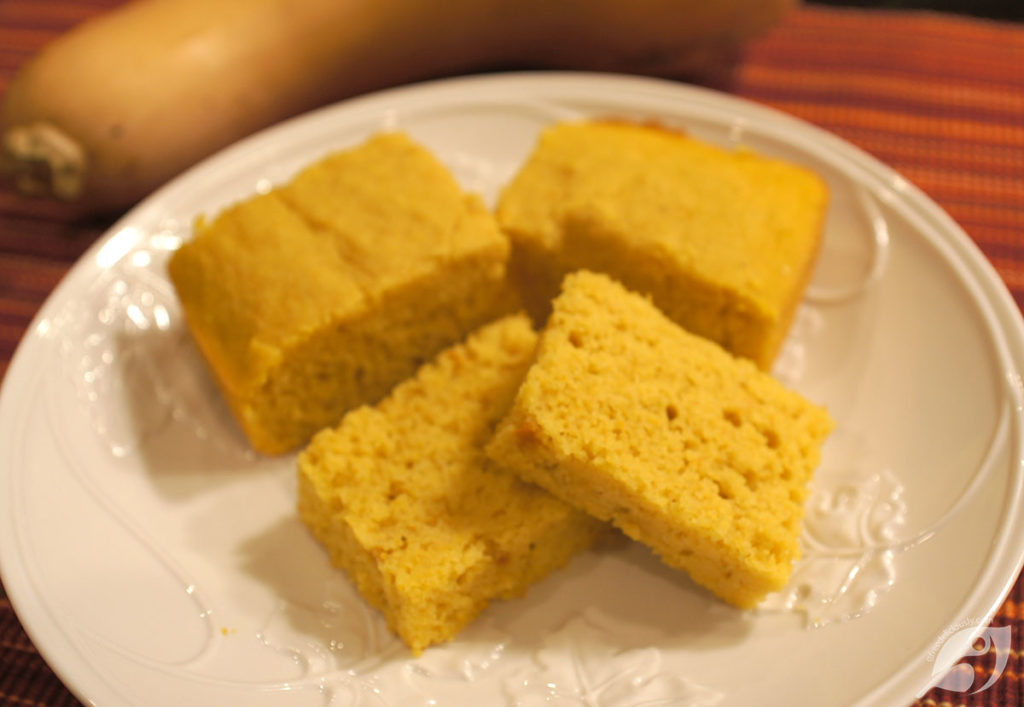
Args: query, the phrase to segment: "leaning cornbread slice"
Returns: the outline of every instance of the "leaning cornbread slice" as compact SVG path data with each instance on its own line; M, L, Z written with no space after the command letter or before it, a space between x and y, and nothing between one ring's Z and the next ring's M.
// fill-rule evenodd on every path
M802 167L742 150L726 150L658 126L608 121L558 123L544 131L528 160L500 196L496 215L513 242L512 270L521 287L527 306L539 322L545 317L565 273L581 268L608 273L635 291L646 294L674 321L769 370L785 337L818 253L828 193L824 180Z
M284 452L307 442L315 431L337 422L347 409L379 399L422 363L475 328L515 309L504 273L510 245L479 197L464 193L446 168L426 149L400 133L386 133L312 164L283 186L231 206L209 221L199 220L194 237L174 254L168 266L189 326L231 408L255 449L268 453Z
M651 547L667 564L687 571L696 582L741 608L753 607L767 594L784 586L799 555L798 541L808 483L819 460L819 448L833 427L830 416L756 367L672 323L646 299L603 275L582 271L568 276L540 339L537 356L507 417L500 423L487 454L527 480L603 520L610 520L629 536Z
M462 344L449 348L374 407L365 406L348 413L337 428L319 432L299 457L299 515L326 547L334 563L348 572L368 602L382 611L391 627L416 654L433 644L449 640L495 598L511 598L591 544L606 526L491 463L483 451L496 423L507 410L532 358L537 338L526 315L516 315L481 328Z

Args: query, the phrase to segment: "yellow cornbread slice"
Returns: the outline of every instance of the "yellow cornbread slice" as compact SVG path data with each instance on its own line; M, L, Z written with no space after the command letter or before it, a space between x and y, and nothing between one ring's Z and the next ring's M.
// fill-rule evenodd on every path
M374 407L364 406L348 413L336 428L319 432L299 458L299 511L303 520L329 551L333 562L346 570L368 602L382 611L390 626L416 654L431 645L449 640L494 599L521 596L529 586L594 541L605 525L489 462L483 449L500 417L506 412L533 356L536 338L526 314L502 318L470 335L466 342L446 350Z
M568 276L539 342L537 358L487 450L489 455L524 478L600 519L610 520L629 536L651 547L667 564L687 571L695 581L738 607L754 607L767 593L783 588L799 555L798 541L808 483L819 460L819 448L834 425L828 414L746 361L675 325L647 300L604 275L582 271Z
M539 322L545 317L565 273L581 268L608 273L635 291L646 294L675 322L769 369L786 334L817 256L828 194L826 184L809 170L780 160L763 158L747 150L725 150L658 126L606 121L558 123L544 131L528 160L500 196L496 216L513 241L512 268L530 311Z
M168 266L190 329L252 446L266 453L281 453L306 443L315 431L337 422L347 409L379 399L421 364L480 325L514 309L504 273L510 245L479 197L464 193L446 168L427 150L399 132L377 135L359 146L330 155L305 169L287 184L231 206L210 221L198 220L194 237L174 254Z

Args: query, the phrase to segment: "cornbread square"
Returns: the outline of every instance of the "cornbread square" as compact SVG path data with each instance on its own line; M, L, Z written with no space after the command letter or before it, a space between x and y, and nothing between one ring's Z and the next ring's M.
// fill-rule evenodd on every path
M821 178L802 167L740 149L729 151L654 125L607 121L557 123L543 132L531 156L500 196L496 216L513 241L511 270L536 321L544 321L564 274L582 268L609 274L633 290L648 295L675 322L769 370L786 335L818 253L829 190Z
M754 366L669 321L651 302L604 275L583 271L568 276L539 342L537 355L507 417L501 422L486 452L495 460L567 502L619 527L629 536L651 547L667 564L687 571L692 578L725 600L745 609L755 606L767 593L783 588L799 555L798 541L808 483L819 460L819 449L834 425L829 415Z
M334 563L348 572L368 602L382 611L391 627L416 654L431 645L449 640L483 610L492 599L521 596L530 585L591 544L606 526L488 461L483 449L499 419L507 410L532 358L537 338L526 315L514 315L485 326L461 344L447 349L375 407L363 406L347 414L337 428L319 432L299 458L299 515L326 547Z
M319 429L336 423L347 409L379 399L435 354L484 323L518 309L505 275L510 244L479 197L463 192L447 169L426 149L401 133L385 133L312 164L284 185L231 206L210 221L198 220L194 237L174 254L168 266L190 329L240 425L256 449L273 455L301 446Z

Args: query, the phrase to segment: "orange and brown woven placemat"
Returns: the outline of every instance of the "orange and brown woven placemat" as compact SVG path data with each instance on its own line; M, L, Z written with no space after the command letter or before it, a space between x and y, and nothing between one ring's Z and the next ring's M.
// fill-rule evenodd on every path
M731 92L775 107L827 129L866 150L917 185L949 213L973 239L997 269L1019 306L1024 307L1024 25L924 12L891 12L807 7L750 48L731 85ZM990 625L1011 627L1011 652L997 680L990 689L972 695L933 688L917 705L1024 706L1024 578L1019 578ZM975 668L975 686L984 685L1000 663L994 652L964 660Z
M780 26L752 45L728 78L716 77L716 87L799 116L854 143L896 169L940 204L968 233L995 266L1020 306L1024 306L1024 25L927 12L863 10L808 5L790 15ZM0 379L6 371L16 346L43 301L86 248L111 225L112 219L76 222L54 207L28 202L0 188ZM47 40L81 20L119 3L115 0L0 0L0 94L23 62ZM6 597L0 593L0 705L74 705L78 702L49 669L24 632ZM969 695L934 688L918 705L1024 706L1024 583L1018 580L991 625L1011 627L1012 648L998 681L985 692ZM967 659L974 667L977 684L983 684L998 662L996 654Z

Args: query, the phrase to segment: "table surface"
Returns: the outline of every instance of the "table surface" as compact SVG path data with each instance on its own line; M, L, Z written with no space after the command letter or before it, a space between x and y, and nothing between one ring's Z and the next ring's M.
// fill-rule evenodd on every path
M783 110L826 129L863 148L913 182L945 209L972 237L1000 274L1019 306L1024 305L1024 25L931 12L868 10L808 5L796 11L765 36L755 41L731 70L704 81L724 91ZM0 188L0 380L6 372L15 349L41 304L82 253L113 223L113 217L76 220L58 207L26 200L5 188ZM0 0L0 97L17 68L44 43L72 25L119 2L115 0L66 0L59 2ZM0 588L0 705L72 705L78 703L38 655ZM1012 627L1012 651L998 681L989 690L973 695L934 689L916 704L1024 705L1024 581L1019 578L991 624ZM992 653L967 659L982 680L994 670L998 657Z

